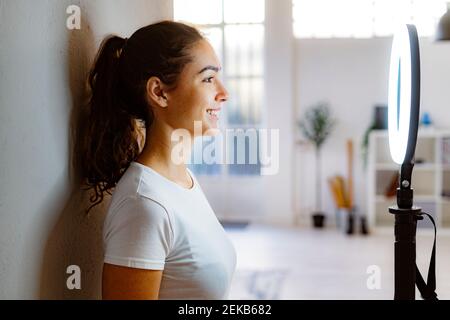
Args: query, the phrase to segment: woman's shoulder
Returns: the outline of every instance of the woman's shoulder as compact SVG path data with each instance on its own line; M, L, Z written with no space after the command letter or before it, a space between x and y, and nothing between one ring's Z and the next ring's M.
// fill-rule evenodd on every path
M115 207L109 210L105 219L103 227L103 238L104 244L108 247L120 246L124 244L141 243L142 246L155 245L161 244L165 249L169 253L175 238L173 226L173 222L167 209L160 203L149 198L136 195L126 197Z
M115 216L140 217L143 219L169 219L169 214L167 209L164 204L159 201L147 197L143 197L138 194L132 196L127 196L121 199L115 206L111 208L109 214Z
M166 198L164 191L154 180L150 181L147 173L138 166L131 165L125 172L119 181L112 195L110 208L113 209L118 207L125 201L142 201L141 198L146 198L159 204L166 209L169 203Z
M173 226L173 217L168 208L164 204L157 200L149 197L144 197L138 193L133 195L126 195L117 200L114 204L109 207L104 222L104 232L108 233L114 230L135 225L140 227L153 226L166 226L173 235L172 224Z

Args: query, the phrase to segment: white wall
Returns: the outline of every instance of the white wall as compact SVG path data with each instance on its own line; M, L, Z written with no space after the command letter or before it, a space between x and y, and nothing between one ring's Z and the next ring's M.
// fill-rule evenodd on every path
M46 1L18 0L0 0L0 212L0 299L67 298L99 298L102 255L101 231L102 223L101 207L94 211L89 218L83 216L81 203L86 202L87 195L78 192L75 176L70 162L73 145L70 138L77 121L78 109L85 96L83 80L101 40L110 32L129 37L136 28L156 21L172 17L172 0L95 0L50 0ZM66 267L71 264L80 265L82 273L81 290L66 290ZM66 7L73 4L81 6L82 19L81 30L67 30L66 25Z
M312 104L321 100L329 101L338 123L332 135L323 148L323 166L322 197L323 209L330 215L331 221L334 217L334 207L326 180L330 176L336 174L347 175L345 142L348 137L354 139L355 161L355 200L362 213L366 213L366 177L363 169L360 145L364 134L373 116L373 105L380 103L387 103L387 91L391 38L376 38L372 39L295 39L294 67L295 71L295 110L300 115ZM449 85L450 81L450 43L434 43L425 38L420 38L422 78L422 99L421 110L430 112L437 127L450 127L450 111L449 107L450 95ZM314 205L314 168L313 147L306 145L296 146L295 157L298 170L296 175L297 187L295 200L296 204L296 211L304 222L309 223L309 217Z

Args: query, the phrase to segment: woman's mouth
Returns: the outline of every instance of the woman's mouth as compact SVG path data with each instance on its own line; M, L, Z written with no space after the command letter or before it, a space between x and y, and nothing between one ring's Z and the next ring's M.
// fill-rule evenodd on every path
M208 109L205 111L209 114L210 118L217 120L219 115L220 109L220 108L218 109Z

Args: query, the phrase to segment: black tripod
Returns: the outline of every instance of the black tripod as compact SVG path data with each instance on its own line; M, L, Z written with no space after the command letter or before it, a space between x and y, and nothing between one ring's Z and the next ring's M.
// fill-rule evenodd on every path
M395 289L394 300L415 300L415 286L416 284L423 298L427 300L436 300L435 265L436 227L432 216L427 213L422 212L421 208L413 206L413 190L411 186L411 179L414 162L414 157L418 131L420 103L420 57L417 31L414 25L407 24L406 28L402 27L394 37L391 55L391 62L389 86L389 139L391 155L396 163L401 164L399 187L397 191L397 206L389 207L389 212L395 215ZM423 219L423 215L428 216L435 227L435 238L428 273L427 284L423 279L416 265L416 235L417 221Z
M427 284L425 283L416 265L416 233L417 221L423 219L423 214L427 215L431 220L435 228L435 237L436 235L436 227L433 219L430 215L423 213L420 207L413 206L413 190L411 187L411 182L412 170L414 165L412 161L409 163L405 163L401 166L400 179L400 185L397 189L397 206L389 207L389 212L395 215L395 227L394 231L395 239L395 243L394 247L395 253L395 265L394 269L395 275L395 283L394 300L415 300L415 285L417 284L419 290L422 296L425 300L437 300L437 296L435 292L436 285L435 280L435 252L436 236L435 238L428 274Z

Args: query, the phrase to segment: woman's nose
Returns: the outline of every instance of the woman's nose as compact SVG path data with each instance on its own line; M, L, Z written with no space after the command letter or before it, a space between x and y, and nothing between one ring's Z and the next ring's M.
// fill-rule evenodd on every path
M219 101L224 102L228 100L228 92L222 83L220 85L219 92L216 97L216 100Z

